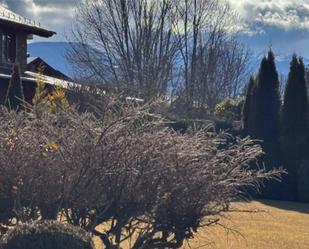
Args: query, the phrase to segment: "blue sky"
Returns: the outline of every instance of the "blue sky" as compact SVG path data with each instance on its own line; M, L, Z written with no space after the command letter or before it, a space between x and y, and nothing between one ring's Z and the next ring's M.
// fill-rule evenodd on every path
M233 8L238 12L239 16L240 37L251 49L257 53L261 53L267 50L271 46L276 53L283 56L291 54L295 52L309 58L309 0L228 0ZM54 30L59 34L51 40L56 41L65 40L65 35L70 29L73 20L76 6L80 0L0 0L0 1L8 6L8 8L24 16L41 22L44 27Z

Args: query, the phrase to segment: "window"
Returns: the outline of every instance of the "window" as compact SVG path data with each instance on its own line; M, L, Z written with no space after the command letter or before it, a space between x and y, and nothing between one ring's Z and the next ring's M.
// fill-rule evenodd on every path
M0 38L1 56L1 61L5 63L14 63L16 58L16 37L14 34L10 34L2 33L1 35L0 33Z

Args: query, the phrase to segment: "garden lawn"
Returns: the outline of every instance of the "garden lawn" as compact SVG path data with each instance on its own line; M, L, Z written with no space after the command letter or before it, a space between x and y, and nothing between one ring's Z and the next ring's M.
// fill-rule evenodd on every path
M242 203L235 203L232 208L243 210L243 212L235 212L229 213L222 223L231 229L227 230L222 227L218 227L204 228L200 229L196 237L183 247L186 249L210 248L217 249L309 249L309 204L273 201L255 201L248 204ZM96 240L97 249L103 249L102 245ZM262 210L262 212L254 212L257 210Z

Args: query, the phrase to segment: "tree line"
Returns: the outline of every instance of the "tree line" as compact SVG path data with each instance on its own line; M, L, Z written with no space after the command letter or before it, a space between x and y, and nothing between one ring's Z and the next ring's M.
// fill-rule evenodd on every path
M308 118L308 91L306 83L306 70L302 59L294 55L290 64L290 69L283 96L280 96L279 87L279 78L275 63L275 58L273 52L269 51L267 55L262 59L259 71L256 77L251 77L248 86L243 111L243 124L244 134L260 140L265 154L262 159L268 169L281 165L286 169L288 174L284 176L281 184L274 183L270 183L264 192L264 197L268 197L286 200L298 200L309 201L308 182L309 178L308 172L309 168L308 159L308 138L309 133Z

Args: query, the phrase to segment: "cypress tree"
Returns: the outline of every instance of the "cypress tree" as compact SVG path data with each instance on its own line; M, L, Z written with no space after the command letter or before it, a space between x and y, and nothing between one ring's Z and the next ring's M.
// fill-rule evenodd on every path
M16 61L13 66L11 79L10 80L6 96L5 103L8 107L14 110L17 110L23 102L24 101L24 97L22 84L20 72L20 68L18 63Z
M242 119L243 125L243 130L245 135L255 136L254 135L254 117L255 113L254 109L255 93L255 80L253 76L251 76L249 81L245 99L245 101L243 109L243 121Z
M264 163L267 170L271 170L275 167L280 166L280 161L279 154L280 150L279 141L279 129L281 102L279 88L279 79L275 63L275 58L273 52L269 51L267 56L262 59L259 71L257 77L254 89L254 103L252 108L254 113L252 121L252 137L261 140L261 145L266 155L260 158L261 162L259 163ZM281 186L275 182L268 182L262 194L263 198L279 199L282 198L281 191Z
M267 57L264 57L261 63L257 79L255 94L255 113L253 122L254 124L254 137L263 141L262 146L265 152L268 159L268 167L270 168L274 166L278 163L279 141L279 127L281 102L279 88L279 79L275 63L275 58L273 53L269 50Z
M294 54L290 65L290 69L284 95L284 101L282 111L282 148L284 159L284 165L287 169L289 174L287 177L289 190L296 200L298 172L301 162L304 158L306 153L308 136L307 133L307 124L308 104L307 91L305 75L305 67L303 61Z

